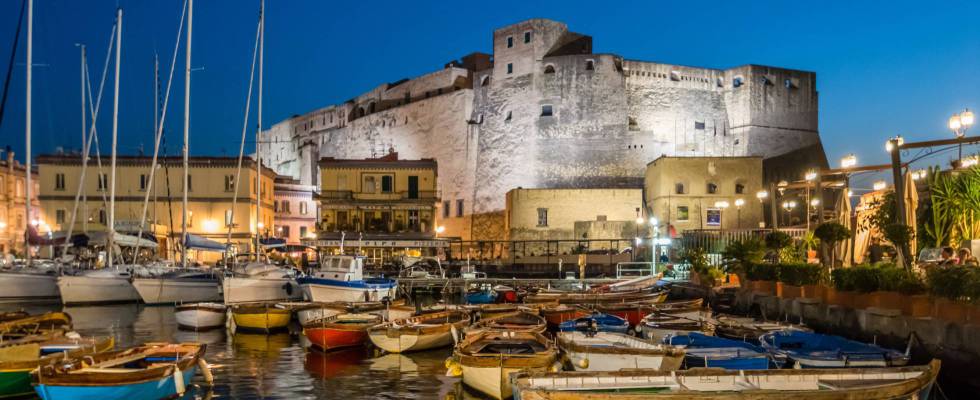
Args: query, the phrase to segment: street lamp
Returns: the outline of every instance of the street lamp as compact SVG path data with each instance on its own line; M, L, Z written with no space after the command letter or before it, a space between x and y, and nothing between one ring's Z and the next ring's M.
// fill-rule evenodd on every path
M879 191L883 190L887 187L887 183L883 180L880 180L875 182L874 181L873 188L875 191Z
M813 170L810 170L805 173L805 180L808 181L813 181L817 176L817 172Z
M737 228L740 229L741 227L740 220L740 216L741 208L745 203L744 199L740 198L737 198L734 202L735 207L736 205L737 213Z
M719 229L723 231L723 226L724 210L728 208L730 204L726 201L718 201L714 203L715 207L720 209L721 210L722 210L719 220Z
M784 208L787 213L787 223L791 223L791 214L792 210L797 206L796 201L792 200L788 201L784 201L782 204L783 209Z
M968 130L974 123L974 114L969 109L965 109L964 111L951 116L948 122L948 126L951 131L953 131L954 135L959 139L963 138L966 134ZM959 145L959 158L962 158L962 142Z
M840 164L842 169L848 169L856 166L857 162L857 157L853 154L849 154L841 158Z
M903 137L899 135L887 141L885 147L886 151L890 153L893 149L894 145L893 144L893 140L900 148L904 143L904 139Z

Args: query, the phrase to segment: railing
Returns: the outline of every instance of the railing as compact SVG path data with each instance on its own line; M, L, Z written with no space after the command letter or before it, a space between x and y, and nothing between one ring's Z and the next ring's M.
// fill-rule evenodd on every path
M356 192L349 190L325 190L320 192L320 198L327 200L368 200L381 201L388 200L392 201L403 200L413 200L436 201L440 199L440 191L421 191L411 192L407 191L374 193L360 192Z
M631 277L637 277L650 276L656 274L656 267L654 263L650 262L620 262L616 264L616 278Z
M348 190L324 190L320 192L320 199L337 200L348 200L352 198L352 191Z
M709 263L716 265L721 263L721 254L725 248L730 243L754 238L764 240L766 235L772 232L772 229L735 229L731 230L692 230L684 231L679 241L680 246L685 249L696 248L704 249L708 253ZM803 237L807 231L806 229L793 228L791 229L777 229L778 231L783 232L795 239Z

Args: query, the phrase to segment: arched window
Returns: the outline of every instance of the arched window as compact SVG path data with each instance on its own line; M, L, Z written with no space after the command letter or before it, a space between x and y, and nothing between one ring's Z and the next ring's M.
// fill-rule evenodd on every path
M545 74L551 74L555 73L555 69L553 65L549 64L545 66L544 71Z
M717 185L714 183L709 182L706 186L706 192L709 194L713 194L717 193Z
M679 183L675 183L675 194L685 194L685 188L684 183L677 182Z
M590 71L593 70L594 70L594 60L593 60L589 59L591 60L586 60L585 69Z
M490 81L490 77L488 76L484 76L481 82L481 86L485 87L489 85Z
M735 193L738 194L743 194L745 189L745 185L741 183L737 183L735 186Z

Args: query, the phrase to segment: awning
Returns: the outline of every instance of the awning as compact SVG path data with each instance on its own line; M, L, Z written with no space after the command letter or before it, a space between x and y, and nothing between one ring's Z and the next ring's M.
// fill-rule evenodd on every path
M226 247L224 244L195 235L191 234L187 234L186 247L188 249L210 251L226 251Z
M116 232L113 237L113 241L115 245L123 247L134 247L138 244L142 248L156 249L159 245L154 241L143 239L133 236L123 234ZM106 245L106 240L108 236L105 232L94 232L89 235L88 245Z
M263 248L280 248L286 246L286 240L281 238L263 238L265 239L260 239L260 243Z

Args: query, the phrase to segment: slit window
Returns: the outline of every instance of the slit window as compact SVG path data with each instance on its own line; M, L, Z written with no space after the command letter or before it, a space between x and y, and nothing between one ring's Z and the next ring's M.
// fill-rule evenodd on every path
M464 201L463 199L460 199L456 200L456 216L461 218L464 214Z
M139 190L142 191L146 191L147 189L147 175L143 174L141 174L139 178Z
M65 175L62 173L58 173L57 175L56 173L55 186L55 190L61 191L65 190ZM0 190L3 190L2 186L0 186Z
M585 69L590 71L594 70L594 60L586 60L585 67Z
M507 74L512 74L513 72L513 65L512 63L508 63L507 66Z
M551 105L543 105L541 109L541 114L539 114L543 117L548 117L553 116L553 106Z
M513 37L507 37L507 48L512 48L513 46Z
M538 218L537 219L537 227L548 227L548 208L538 208L537 211Z
M698 130L704 130L705 128L705 122L701 121L695 121L694 126L695 129Z
M444 201L443 204L443 208L442 212L443 218L449 218L450 216L450 209L451 205L450 201Z
M531 41L531 33L529 30L528 32L524 32L524 43L530 43Z

